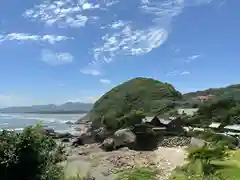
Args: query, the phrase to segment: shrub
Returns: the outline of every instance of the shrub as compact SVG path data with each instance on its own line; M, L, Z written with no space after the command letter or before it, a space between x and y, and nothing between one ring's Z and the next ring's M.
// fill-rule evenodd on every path
M136 169L126 170L124 171L119 173L116 179L114 180L155 180L156 178L156 171L154 169L146 168L134 168Z
M46 136L41 133L41 128L39 125L35 127L26 127L22 133L4 131L0 133L0 168L1 180L17 180L15 179L24 180L59 180L63 175L63 168L56 164L63 159L63 149L58 146L51 138Z

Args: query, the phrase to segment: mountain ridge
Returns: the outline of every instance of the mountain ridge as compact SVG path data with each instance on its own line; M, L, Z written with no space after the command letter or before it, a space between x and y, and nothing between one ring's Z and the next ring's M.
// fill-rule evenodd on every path
M12 107L0 108L0 113L85 113L89 111L92 107L93 104L91 103L72 102L71 102L69 102L59 105L52 104L42 105L23 106L16 106Z

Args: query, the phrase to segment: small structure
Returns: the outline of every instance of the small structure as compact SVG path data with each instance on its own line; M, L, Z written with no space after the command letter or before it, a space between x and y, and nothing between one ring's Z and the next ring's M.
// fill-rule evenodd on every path
M214 122L210 124L209 127L210 128L216 130L220 128L221 124L222 123L218 123Z
M183 131L183 122L182 118L178 117L180 118L177 118L171 121L167 124L167 129L171 131Z
M157 116L153 116L155 117L146 117L143 119L143 123L156 127L162 127L166 128L166 124L160 120Z
M148 124L154 127L152 128L154 129L158 129L165 130L163 129L170 131L178 131L183 130L182 124L183 126L183 120L180 118L174 118L174 120L164 119L160 118L156 116L154 117L146 117L143 119L143 123Z
M193 116L198 110L198 108L185 108L187 109L183 108L185 109L178 109L178 114L182 115L183 114L190 115L188 116Z
M236 132L236 133L240 133L240 125L236 124L234 125L229 125L224 127L225 131Z

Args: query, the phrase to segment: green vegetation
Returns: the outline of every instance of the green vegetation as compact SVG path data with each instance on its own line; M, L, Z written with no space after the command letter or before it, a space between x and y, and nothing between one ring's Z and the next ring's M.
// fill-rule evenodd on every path
M205 103L200 106L198 111L193 117L189 118L188 123L188 124L192 124L201 127L203 126L207 126L213 122L218 122L222 123L222 126L224 126L232 124L239 124L240 122L240 103L234 99L230 98L225 98L223 99L215 100Z
M231 97L236 100L240 100L240 84L234 84L236 85L231 85L226 87L220 88L212 88L202 91L193 92L189 93L183 95L184 99L188 100L186 101L192 100L192 98L194 98L198 96L214 95L216 99L221 98L226 98Z
M155 180L156 178L156 174L157 174L156 170L148 168L136 168L128 170L127 170L120 172L115 180Z
M188 164L176 170L176 171L170 179L171 180L186 180L192 178L190 179L203 180L226 180L226 174L224 174L221 170L225 168L227 168L224 163L224 162L228 156L228 154L223 147L208 147L207 146L200 148L190 149L189 152L187 159L188 159ZM218 162L222 162L222 164L217 164ZM231 180L233 179L228 179Z
M188 136L193 137L194 137L205 140L207 142L211 145L216 146L225 146L229 148L230 149L235 148L238 142L239 141L235 138L230 136L226 136L221 134L217 134L210 131L192 131L188 133Z
M134 111L140 111L144 112L144 115L156 115L160 110L168 105L170 107L166 110L172 109L174 106L174 101L181 101L182 97L181 93L175 90L172 85L155 80L146 78L137 78L126 82L114 88L101 97L94 105L92 110L90 111L89 116L90 120L94 122L92 123L97 126L102 125L102 121L106 123L104 124L112 128L117 128L124 124L118 122L130 114Z
M63 157L64 151L62 146L58 146L52 139L46 136L42 135L40 125L35 127L27 127L22 133L10 132L4 131L0 133L0 168L1 180L25 179L32 180L59 180L63 175L63 171L62 167L58 166L57 163L63 160L64 156Z

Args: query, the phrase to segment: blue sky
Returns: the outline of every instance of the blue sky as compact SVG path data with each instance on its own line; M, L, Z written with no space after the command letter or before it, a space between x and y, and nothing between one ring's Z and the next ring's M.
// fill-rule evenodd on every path
M239 83L240 49L239 43L240 39L240 1L234 0L116 0L51 0L19 1L9 0L0 2L0 107L22 105L57 103L57 104L69 101L94 102L98 97L116 85L129 79L140 76L150 77L171 83L182 92L186 92L213 87L219 87L234 83Z

